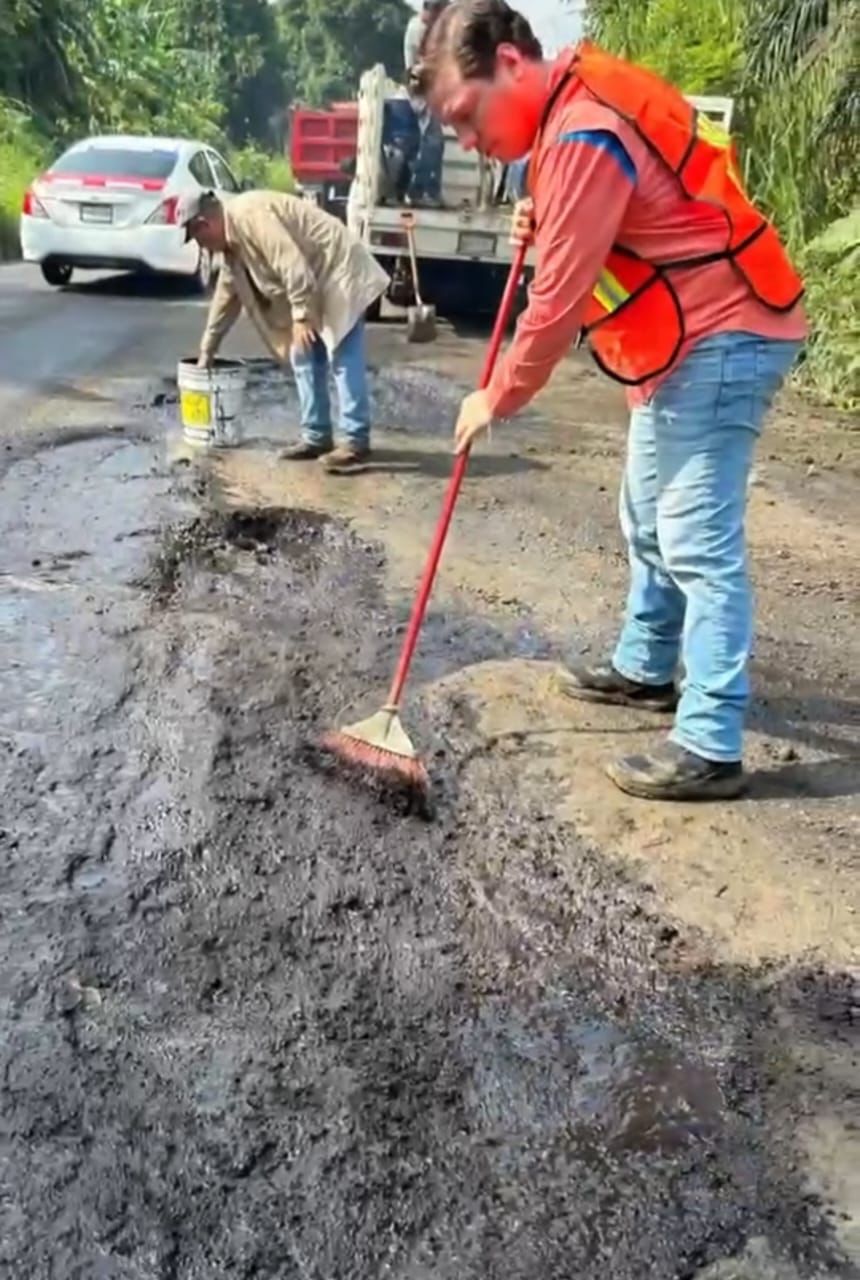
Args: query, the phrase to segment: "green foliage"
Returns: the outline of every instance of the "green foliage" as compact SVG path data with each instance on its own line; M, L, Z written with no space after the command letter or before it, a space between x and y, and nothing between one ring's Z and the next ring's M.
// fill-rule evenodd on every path
M852 0L754 0L746 29L747 59L739 88L743 106L742 124L746 146L745 172L752 194L777 222L795 253L824 227L852 207L860 179L860 108L855 80L860 21Z
M390 75L397 79L402 76L403 38L411 11L402 0L279 0L277 8L281 33L291 73L291 98L309 105L319 105L328 101L353 97L360 73L376 63L384 63Z
M219 85L213 68L207 64L205 50L186 48L183 5L147 0L131 5L122 0L99 0L91 6L91 16L86 33L66 46L77 89L76 113L65 129L70 133L152 132L158 134L188 134L213 141L218 137L222 111L218 98Z
M76 79L66 51L68 46L84 38L87 28L85 0L4 0L0 7L0 98L23 104L33 113L37 124L48 128L58 116L63 117L75 108Z
M290 164L284 156L269 154L250 144L240 150L230 152L228 158L232 169L240 181L250 183L253 187L263 190L290 192L295 187Z
M801 381L814 389L824 399L845 409L860 410L860 207L829 226L806 247L803 257L810 311L814 319L814 329L799 376Z
M594 34L605 47L660 73L689 93L729 93L740 73L742 64L741 31L743 7L741 0L700 0L694 5L678 0L593 0L589 7L589 20Z
M18 223L24 194L35 173L43 166L46 156L44 140L40 138L26 113L7 101L0 99L0 260L18 253Z
M410 12L404 0L195 0L2 0L0 7L0 95L26 104L45 133L61 140L95 130L146 129L214 137L221 128L234 145L270 145L281 137L283 109L294 99L317 103L355 93L360 73L376 62L384 62L390 73L400 74L403 36Z
M700 0L692 6L687 0L591 0L589 11L592 35L608 48L648 65L690 93L726 93L736 98L736 126L745 179L754 199L778 225L790 248L806 269L814 332L803 376L830 399L856 402L857 258L824 261L813 238L856 204L860 179L860 85L857 78L860 14L855 0Z
M399 75L404 31L410 11L401 0L0 0L0 256L17 246L17 218L24 189L47 159L73 140L99 131L189 135L230 150L245 180L276 189L289 189L293 179L282 157L286 109L294 99L315 104L356 94L360 73L380 60Z

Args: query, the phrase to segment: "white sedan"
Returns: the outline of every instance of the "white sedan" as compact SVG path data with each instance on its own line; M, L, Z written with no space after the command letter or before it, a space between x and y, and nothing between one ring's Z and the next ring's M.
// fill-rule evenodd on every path
M242 189L221 155L206 144L189 140L135 136L106 136L87 139L69 148L26 192L21 215L20 236L24 260L39 264L46 282L56 287L68 285L74 269L167 273L193 278L203 291L210 286L216 264L194 243L185 244L183 229L175 222L178 199L186 193L212 189L225 201Z

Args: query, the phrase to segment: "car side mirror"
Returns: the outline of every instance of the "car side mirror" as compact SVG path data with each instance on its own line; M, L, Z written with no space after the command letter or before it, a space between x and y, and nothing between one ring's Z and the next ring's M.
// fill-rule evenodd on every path
M248 192L255 189L255 184L249 179L243 179L240 184L240 192Z

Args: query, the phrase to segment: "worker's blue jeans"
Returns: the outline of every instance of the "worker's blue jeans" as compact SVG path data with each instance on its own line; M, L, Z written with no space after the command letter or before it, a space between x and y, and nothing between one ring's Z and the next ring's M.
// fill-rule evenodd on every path
M411 200L425 199L431 201L441 201L442 169L445 142L442 126L423 101L416 109L420 133L420 140L412 165L412 175L407 194Z
M370 400L368 386L364 319L360 319L330 356L323 342L318 336L309 352L301 352L294 348L290 356L299 399L303 440L316 447L326 447L332 445L333 433L329 372L333 376L339 404L339 427L351 447L361 450L368 449L370 441Z
M700 341L648 402L632 412L620 507L621 523L628 545L631 579L625 622L613 661L616 670L631 680L658 685L673 680L680 659L685 673L672 739L683 747L711 761L730 762L741 760L743 724L750 694L748 667L752 641L753 603L745 546L744 522L750 467L764 417L799 350L798 342L770 340L741 332L725 332Z

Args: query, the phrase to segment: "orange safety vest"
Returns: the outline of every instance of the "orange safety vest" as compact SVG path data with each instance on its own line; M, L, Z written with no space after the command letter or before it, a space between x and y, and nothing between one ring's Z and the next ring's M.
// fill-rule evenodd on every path
M566 103L581 82L597 100L632 126L648 147L674 174L685 197L691 201L691 216L705 216L705 206L718 207L726 218L726 244L722 250L690 258L653 263L619 242L613 246L584 313L583 330L598 366L626 385L638 385L665 372L674 364L686 336L685 316L669 273L728 260L757 299L773 312L789 312L803 295L803 284L770 222L758 212L744 191L731 138L724 129L696 110L679 91L650 71L612 56L584 40L573 50L570 65L546 104L530 164L529 185L531 190L541 154L555 139L544 140L548 123L557 108Z

